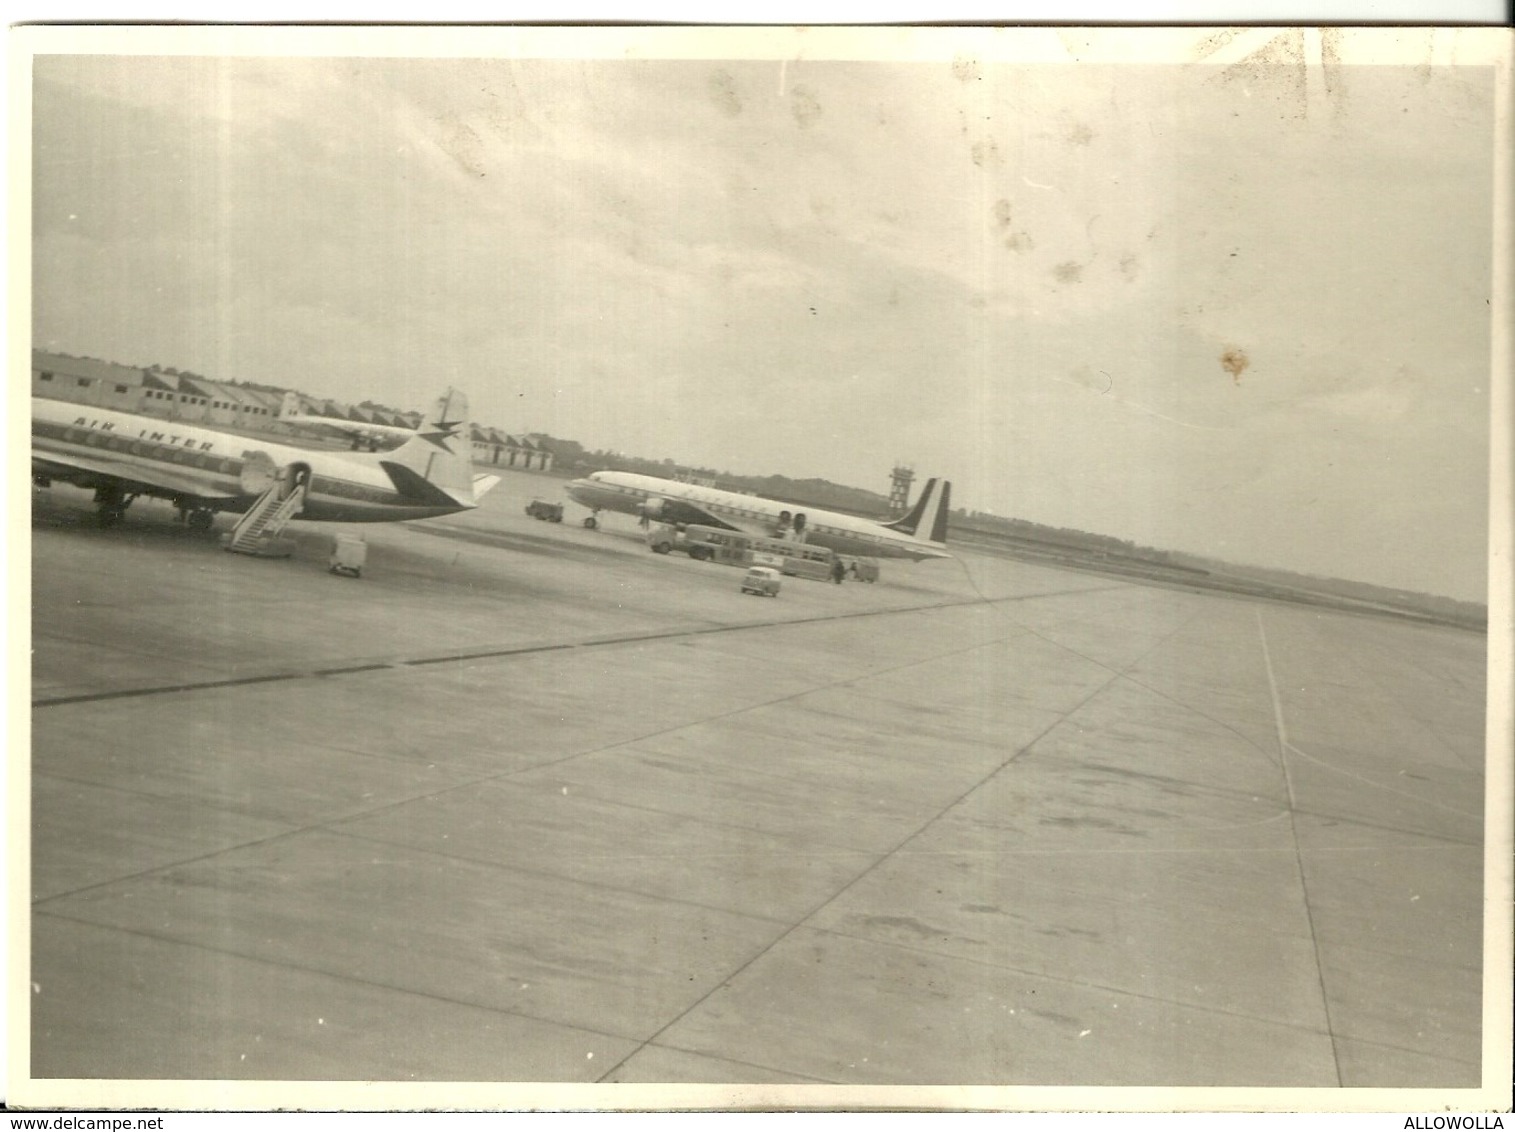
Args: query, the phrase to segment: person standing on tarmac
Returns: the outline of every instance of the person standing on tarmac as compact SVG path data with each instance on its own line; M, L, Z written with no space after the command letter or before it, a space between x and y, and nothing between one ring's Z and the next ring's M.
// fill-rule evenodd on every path
M834 560L831 572L831 578L835 584L842 584L846 572L846 568L840 558Z

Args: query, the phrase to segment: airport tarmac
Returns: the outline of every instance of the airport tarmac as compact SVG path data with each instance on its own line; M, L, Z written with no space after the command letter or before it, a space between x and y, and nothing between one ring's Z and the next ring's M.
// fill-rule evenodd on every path
M740 595L736 569L648 553L631 518L608 515L600 531L530 520L522 510L533 493L560 499L559 480L512 472L476 513L365 529L369 566L356 581L325 572L333 525L293 525L299 552L283 562L228 555L157 505L135 506L120 529L91 527L85 494L58 487L35 496L33 539L31 1069L34 1078L895 1085L1477 1087L1481 1071L1485 636L1481 634L1138 583L975 554L920 564L885 561L878 585L787 581L777 600Z

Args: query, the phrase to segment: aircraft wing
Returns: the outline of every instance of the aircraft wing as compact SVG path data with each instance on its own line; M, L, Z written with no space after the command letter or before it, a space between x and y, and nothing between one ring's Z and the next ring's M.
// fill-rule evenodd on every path
M149 472L140 466L100 455L90 456L69 455L65 457L34 449L32 456L34 474L51 475L60 479L67 478L70 473L83 472L92 475L208 500L230 500L238 497L211 481L199 478L190 473L155 467Z
M690 500L663 497L648 503L646 515L661 522L709 526L734 530L741 529L728 519L720 518Z

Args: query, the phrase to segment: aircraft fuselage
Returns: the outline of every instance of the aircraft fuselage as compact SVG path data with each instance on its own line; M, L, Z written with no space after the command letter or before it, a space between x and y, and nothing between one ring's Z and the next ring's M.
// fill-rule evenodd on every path
M785 515L803 514L805 541L851 556L921 559L951 557L943 545L905 536L869 519L786 504L760 497L632 473L603 471L567 484L565 490L574 501L593 510L604 510L707 525L714 520L733 529L768 535ZM690 509L683 518L679 508L686 506Z
M443 505L438 499L421 500L401 492L379 461L382 456L308 449L174 421L35 397L32 406L33 475L91 486L117 482L125 491L169 498L183 505L241 513L261 494L244 487L243 468L260 453L277 467L302 466L310 470L309 488L300 519L348 522L372 522L427 518L468 509L462 504Z

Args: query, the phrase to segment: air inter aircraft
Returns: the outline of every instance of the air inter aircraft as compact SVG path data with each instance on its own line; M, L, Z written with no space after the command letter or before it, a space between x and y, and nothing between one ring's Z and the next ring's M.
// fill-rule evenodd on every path
M621 512L660 522L708 525L769 536L792 537L848 555L921 559L951 557L945 547L951 482L931 479L909 513L895 522L879 523L858 517L813 509L805 513L774 500L633 473L601 471L565 485L570 498L592 510L583 525L594 528L599 510Z
M359 422L302 414L298 395L292 391L285 394L277 418L280 422L307 427L329 435L342 437L351 441L355 451L364 446L373 452L381 442L403 441L415 435L414 429L375 422Z
M133 499L145 495L170 500L190 527L208 530L217 511L245 512L280 482L300 485L302 497L298 518L342 522L374 522L428 518L474 508L499 477L473 475L466 398L449 389L419 427L396 448L379 454L307 449L178 421L35 397L32 401L32 479L42 487L58 480L93 489L102 526L118 522Z

